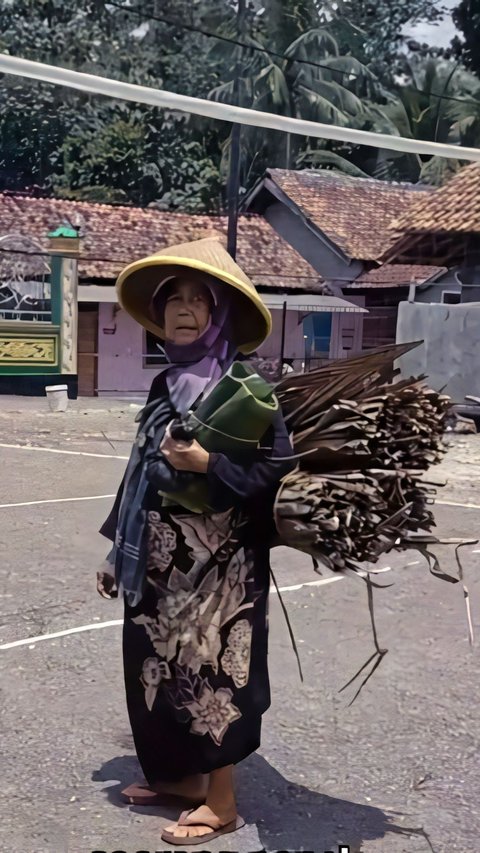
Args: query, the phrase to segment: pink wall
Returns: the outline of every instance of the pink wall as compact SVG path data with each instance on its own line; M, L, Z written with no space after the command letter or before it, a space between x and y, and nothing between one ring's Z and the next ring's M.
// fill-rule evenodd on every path
M305 357L305 345L303 325L300 312L294 311L287 311L285 327L286 332L285 337L284 356L288 359L299 359L303 361ZM258 350L259 354L266 358L279 358L281 349L282 323L283 313L282 309L271 309L273 326L272 332L268 339Z
M330 359L338 359L348 357L361 352L362 350L364 314L360 313L342 312L332 314L332 324L330 354ZM365 307L365 295L352 295L348 293L348 301L361 307Z
M144 330L130 316L113 304L107 303L99 303L98 355L98 395L113 394L117 392L133 394L147 392L157 371L155 367L144 368L142 355L145 351ZM287 312L286 324L285 357L304 360L303 322L298 323L298 312ZM273 327L272 335L258 351L264 358L279 357L281 344L282 310L272 309ZM103 329L111 329L116 325L115 334L106 334ZM114 309L117 313L114 318Z
M143 368L144 329L122 310L118 310L114 319L114 309L119 307L113 304L105 303L99 303L98 355L98 392L100 396L105 393L120 392L134 393L148 391L156 372L155 367L149 368ZM114 334L105 334L103 328L113 328L116 323L116 330Z

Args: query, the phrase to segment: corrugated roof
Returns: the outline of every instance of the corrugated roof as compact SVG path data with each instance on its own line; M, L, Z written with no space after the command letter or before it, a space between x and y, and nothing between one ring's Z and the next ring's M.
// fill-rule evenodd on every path
M364 178L356 178L323 170L308 170L296 171L271 169L266 174L303 213L318 228L350 258L362 260L374 260L380 257L396 237L392 234L391 223L393 218L407 212L420 196L432 196L431 188L405 183L396 183Z
M134 260L171 245L216 234L225 242L227 230L227 218L219 216L193 215L122 206L117 206L57 199L34 198L18 194L0 193L0 235L21 235L37 240L44 249L48 248L47 232L66 222L80 229L82 237L82 256L79 260L80 278L115 279L122 267ZM237 260L256 285L273 288L322 292L325 288L319 275L292 247L277 234L262 216L246 215L239 217Z
M347 285L342 285L342 287L354 288L358 287L367 288L383 288L413 284L422 284L434 278L447 271L446 267L417 264L386 264L363 273L354 281Z

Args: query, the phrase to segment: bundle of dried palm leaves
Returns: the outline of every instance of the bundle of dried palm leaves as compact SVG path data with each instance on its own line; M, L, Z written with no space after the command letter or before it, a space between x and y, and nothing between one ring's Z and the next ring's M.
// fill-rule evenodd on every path
M382 347L360 357L340 361L300 376L289 375L278 384L277 392L299 462L297 469L283 480L276 499L275 516L277 530L283 543L311 555L318 571L320 563L333 571L356 573L367 580L376 652L380 657L386 652L378 647L373 615L372 582L367 564L375 564L381 555L392 550L418 549L427 559L433 574L456 583L457 579L444 574L428 546L439 541L431 532L435 525L431 508L436 490L422 479L422 473L440 461L445 451L443 438L450 406L449 398L428 388L423 377L393 382L395 360L413 345Z
M298 469L284 480L277 496L275 512L278 532L285 543L304 551L333 570L358 569L361 563L376 561L381 554L395 548L410 548L414 542L422 547L420 533L429 534L435 522L428 506L433 499L432 489L419 479L419 473L440 460L444 452L443 437L450 399L428 388L422 378L386 384L385 379L394 375L394 361L406 349L392 346L352 359L339 362L298 377L288 377L279 384L277 391L299 461Z
M332 473L321 475L298 470L285 478L276 500L276 526L283 542L296 549L304 551L333 571L352 571L364 574L363 563L376 563L380 555L393 549L402 550L416 548L424 551L434 539L429 532L434 525L433 514L429 508L434 490L430 485L418 480L409 472L396 470L366 469L365 471Z

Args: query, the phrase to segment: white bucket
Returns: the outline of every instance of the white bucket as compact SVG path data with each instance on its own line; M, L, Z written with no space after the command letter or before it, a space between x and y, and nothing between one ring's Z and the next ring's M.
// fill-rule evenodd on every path
M53 412L63 412L67 410L68 404L68 385L56 385L54 386L46 386L45 388L50 410Z

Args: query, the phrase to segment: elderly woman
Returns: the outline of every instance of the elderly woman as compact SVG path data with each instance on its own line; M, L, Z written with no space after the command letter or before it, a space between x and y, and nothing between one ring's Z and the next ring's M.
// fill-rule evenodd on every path
M217 241L209 239L171 248L126 267L117 283L120 304L139 322L163 340L168 363L153 382L127 469L113 508L100 531L115 543L108 560L116 567L98 573L98 591L106 597L122 592L125 602L123 649L127 704L136 750L147 784L130 785L122 794L130 803L159 804L166 795L178 795L194 808L182 813L178 822L164 831L161 838L172 844L206 843L213 838L244 825L236 810L232 767L259 747L262 715L270 705L267 661L269 549L273 533L272 506L278 481L292 468L290 442L279 409L258 446L240 461L222 453L208 452L195 440L188 442L172 439L169 423L197 407L231 366L237 354L253 352L271 331L271 317L250 281ZM194 476L207 483L209 512L191 512L173 499Z

